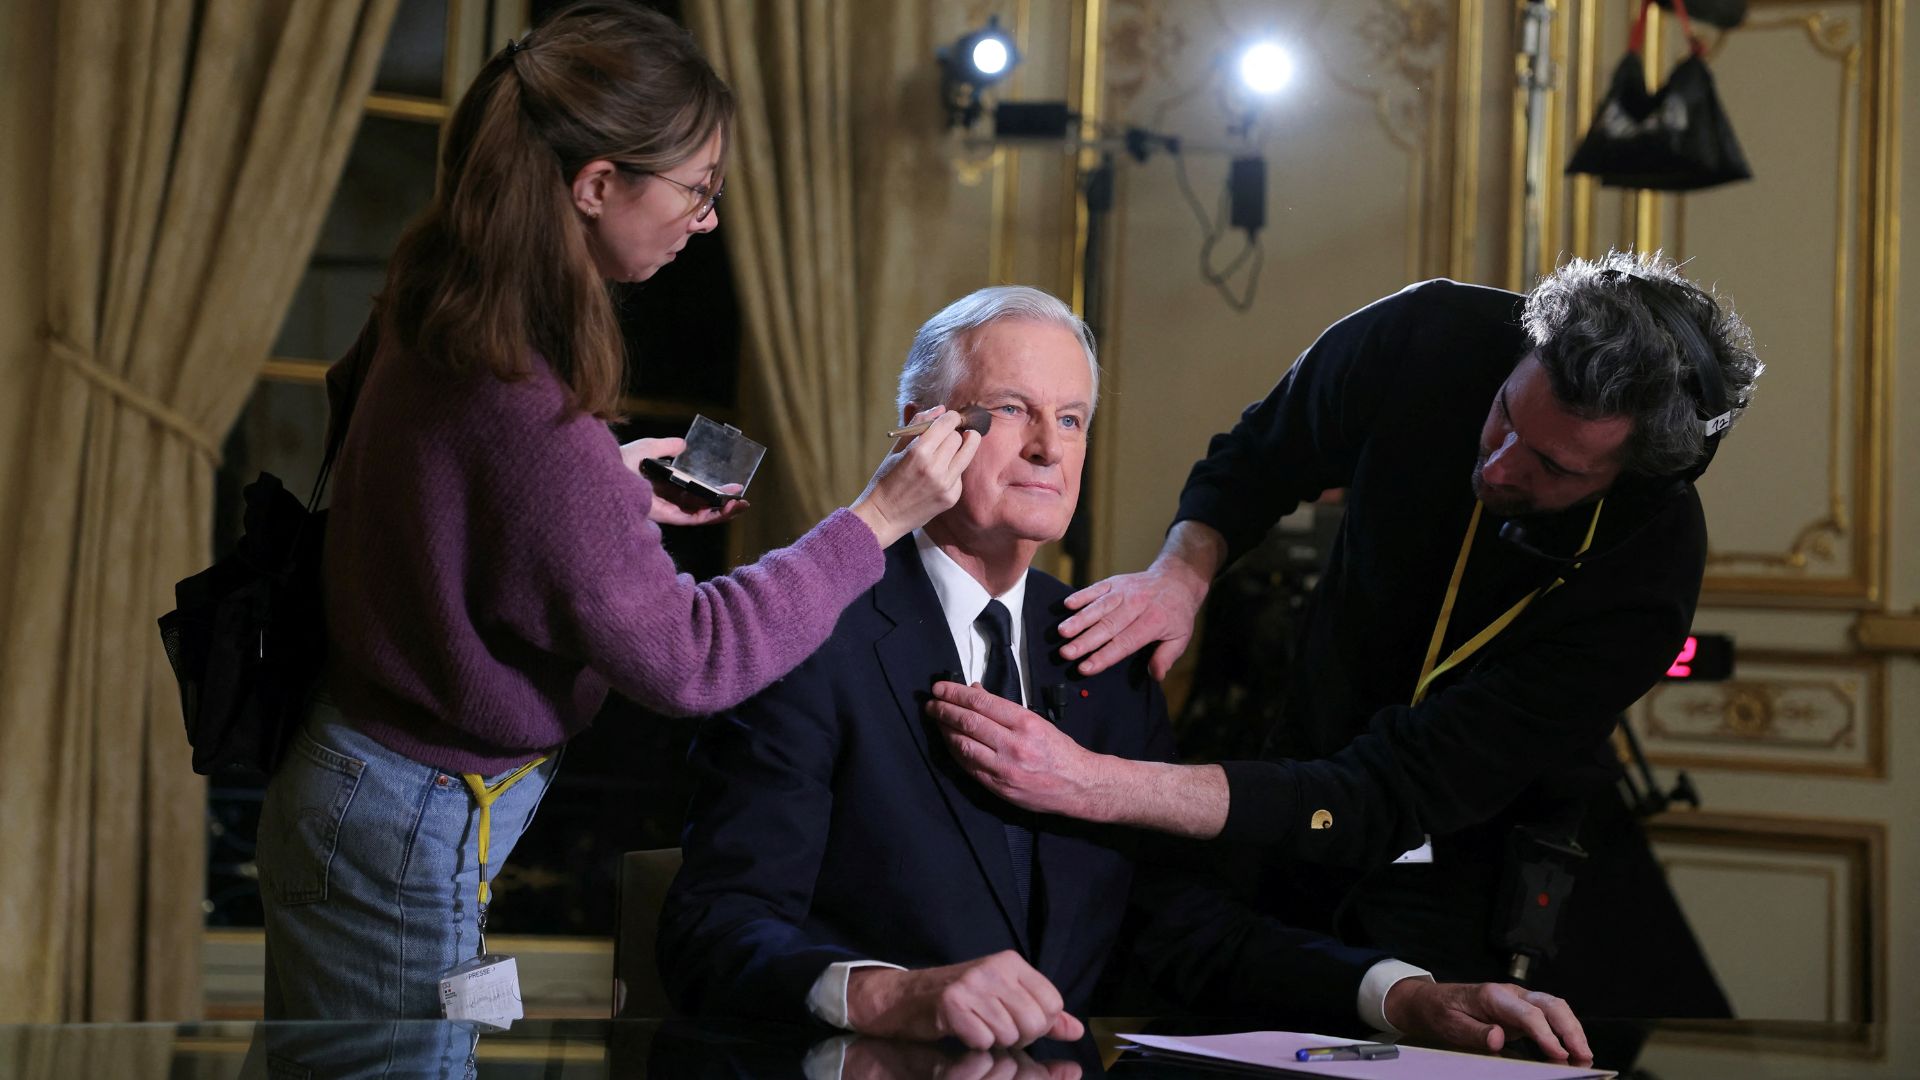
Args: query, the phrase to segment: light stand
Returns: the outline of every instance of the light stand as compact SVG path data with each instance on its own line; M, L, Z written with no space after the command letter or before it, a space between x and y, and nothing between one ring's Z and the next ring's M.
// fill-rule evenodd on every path
M1230 157L1228 222L1249 232L1250 245L1264 221L1265 175L1263 159L1248 154L1243 143L1199 143L1138 128L1129 128L1121 134L1083 140L1077 133L1079 117L1057 102L1002 102L994 110L995 135L967 141L983 149L998 144L1029 142L1059 148L1072 155L1077 187L1087 210L1085 242L1081 257L1082 317L1099 343L1110 328L1104 269L1109 245L1117 168L1122 154L1140 164L1157 152L1179 157L1189 150ZM1083 476L1081 497L1060 546L1072 561L1072 584L1077 588L1090 584L1092 522L1089 515L1094 478L1091 473ZM1097 152L1097 163L1086 169L1080 164L1084 150Z
M1541 274L1541 239L1545 226L1544 187L1548 163L1546 141L1548 96L1553 80L1550 28L1553 10L1545 0L1529 0L1522 15L1519 82L1526 95L1523 149L1523 203L1521 219L1520 288L1530 290Z
M1115 154L1109 149L1101 152L1098 164L1079 178L1078 184L1087 210L1085 243L1082 253L1082 316L1097 342L1104 342L1107 317L1103 268L1111 212L1114 202ZM1090 471L1083 471L1081 495L1061 542L1062 549L1071 560L1071 584L1076 590L1092 583L1091 572L1092 524L1089 508L1093 503L1092 491L1097 477Z

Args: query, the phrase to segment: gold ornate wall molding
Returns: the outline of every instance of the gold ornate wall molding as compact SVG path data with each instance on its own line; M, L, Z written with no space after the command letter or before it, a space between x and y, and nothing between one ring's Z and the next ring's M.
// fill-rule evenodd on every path
M1172 86L1179 77L1178 64L1191 40L1186 20L1170 18L1168 7L1150 0L1112 0L1107 17L1108 28L1100 45L1106 74L1104 89L1107 106L1114 117L1128 117L1149 86L1158 83ZM1217 5L1208 5L1208 14L1215 23L1221 21Z
M1132 126L1181 134L1195 141L1222 142L1227 117L1204 112L1232 73L1233 48L1261 29L1290 40L1301 66L1294 77L1372 104L1373 124L1355 126L1340 139L1384 160L1373 178L1393 181L1387 197L1404 200L1404 241L1393 255L1408 279L1447 274L1471 279L1479 136L1475 121L1481 105L1480 24L1484 0L1367 0L1288 5L1210 0L1075 0L1090 44L1083 98L1095 101L1104 132ZM1091 452L1092 573L1098 576L1137 568L1115 564L1116 535L1124 533L1120 496L1129 488L1118 472L1119 453L1096 435ZM1128 263L1132 220L1152 215L1129 198L1149 170L1120 169L1109 235L1113 242L1103 273L1110 284L1107 310L1120 313L1132 307L1125 283L1142 275ZM1103 370L1101 430L1130 429L1136 380L1129 378L1130 343L1119 316L1101 344ZM1272 237L1283 235L1277 223L1266 242L1270 263L1290 257ZM1271 137L1254 141L1275 160L1286 151ZM1074 278L1076 295L1085 284L1076 257ZM1275 180L1275 203L1281 202L1284 180ZM1393 175L1404 161L1404 182ZM1368 75L1385 93L1367 87Z
M1310 76L1370 103L1381 136L1406 157L1406 274L1409 279L1446 274L1470 278L1478 171L1482 0L1321 0L1295 25L1314 61ZM1113 121L1161 131L1172 109L1203 95L1218 95L1219 83L1231 76L1224 63L1246 30L1219 0L1109 0L1102 43L1104 114Z
M1309 37L1327 79L1346 93L1372 101L1380 128L1391 142L1412 156L1421 154L1432 132L1440 126L1438 95L1423 90L1437 85L1449 59L1453 30L1450 11L1438 0L1388 0L1358 5L1338 0L1322 0L1312 19ZM1348 62L1355 55L1369 62L1364 68ZM1343 21L1334 24L1328 19L1337 8ZM1391 74L1394 78L1376 78L1377 74Z
M1707 871L1734 867L1790 875L1805 875L1807 857L1830 861L1833 866L1826 925L1819 928L1828 944L1830 965L1844 965L1843 995L1828 1005L1834 1018L1885 1022L1888 961L1887 828L1881 823L1673 810L1649 820L1645 829L1660 862L1669 872L1690 867ZM1863 1052L1876 1054L1881 1030L1863 1026L1860 1031ZM1698 930L1702 912L1689 912Z
M1862 649L1875 652L1906 652L1920 655L1920 607L1911 612L1902 614L1892 613L1863 612L1856 621L1853 631L1855 641Z
M1816 509L1797 503L1807 517L1785 533L1777 548L1737 542L1711 551L1703 603L1712 605L1873 609L1884 603L1887 552L1888 393L1896 310L1899 158L1897 104L1901 73L1901 6L1897 0L1753 0L1747 25L1711 38L1711 55L1727 98L1729 78L1757 39L1791 36L1810 50L1808 67L1768 68L1767 80L1808 79L1804 95L1827 95L1831 84L1839 135L1831 163L1831 250L1780 253L1783 264L1798 265L1824 258L1834 278L1833 290L1790 317L1828 325L1824 422L1824 486ZM1683 260L1690 256L1689 209L1698 197L1620 191L1617 214L1590 177L1565 177L1549 169L1540 264L1551 266L1570 254L1593 258L1610 246L1658 247ZM1554 63L1564 77L1552 93L1550 143L1563 162L1591 118L1599 91L1612 70L1636 5L1601 6L1599 0L1552 0ZM1651 80L1664 81L1679 38L1657 8L1650 20L1644 60ZM1754 160L1758 183L1793 190L1787 171L1818 167L1806 160ZM1508 284L1520 288L1518 195L1509 199ZM1772 122L1778 113L1728 97L1736 123L1743 128ZM1510 184L1517 193L1522 164L1519 137L1524 97L1515 91ZM1793 399L1769 393L1763 380L1758 409L1794 408ZM1768 354L1762 340L1762 353L1775 367L1804 358ZM1716 536L1737 536L1741 530L1717 520ZM1740 296L1736 272L1723 285ZM1793 452L1775 445L1759 453Z
M1369 5L1323 0L1314 15L1308 37L1319 60L1318 68L1341 92L1371 102L1378 130L1406 157L1406 275L1410 280L1426 276L1422 270L1432 261L1426 250L1432 233L1426 208L1431 205L1439 154L1430 153L1434 132L1442 127L1441 95L1421 92L1421 88L1436 86L1445 61L1452 30L1437 0L1387 0ZM1340 22L1330 21L1329 16L1338 10Z
M1481 65L1481 0L1372 0L1363 4L1322 0L1309 23L1308 38L1327 80L1343 92L1371 102L1379 131L1406 156L1406 275L1409 280L1444 275L1470 279L1478 174Z
M1635 706L1634 716L1650 761L1666 765L1791 774L1880 778L1886 775L1888 700L1884 659L1850 654L1786 650L1751 650L1741 652L1737 677L1718 683L1662 682Z
M1815 55L1838 66L1837 143L1834 163L1833 252L1834 291L1829 301L1830 339L1824 512L1801 525L1783 551L1720 549L1709 554L1707 589L1712 602L1766 604L1785 599L1864 607L1880 602L1885 516L1882 489L1886 438L1883 402L1892 343L1876 332L1893 305L1891 267L1875 256L1874 239L1898 213L1881 178L1891 179L1880 163L1895 152L1893 118L1881 107L1875 91L1881 82L1898 81L1897 56L1879 45L1892 32L1882 0L1808 11L1805 4L1758 4L1750 23L1721 37L1713 51L1722 63L1738 57L1741 44L1759 34L1796 34ZM1682 256L1687 251L1685 198L1675 198L1674 249ZM1780 14L1761 14L1767 6L1795 8Z
M1765 33L1797 33L1817 55L1840 65L1836 125L1840 132L1834 164L1834 277L1828 413L1826 513L1799 528L1785 552L1746 552L1726 550L1709 554L1709 589L1767 595L1780 587L1780 578L1819 580L1808 572L1835 563L1842 546L1851 546L1852 563L1871 572L1879 539L1862 529L1850 508L1875 497L1847 481L1847 389L1857 368L1854 313L1859 309L1862 268L1859 250L1875 224L1859 193L1872 165L1866 112L1870 106L1860 91L1860 69L1866 43L1861 34L1871 14L1862 8L1858 13L1808 12L1756 17L1715 42L1716 59L1737 51L1741 41ZM1871 463L1879 431L1857 426L1852 461ZM1674 197L1674 249L1686 253L1686 199ZM1878 574L1863 579L1857 572L1847 583L1861 601L1872 601L1878 592ZM1869 364L1859 394L1871 394L1885 384L1875 356L1859 356Z

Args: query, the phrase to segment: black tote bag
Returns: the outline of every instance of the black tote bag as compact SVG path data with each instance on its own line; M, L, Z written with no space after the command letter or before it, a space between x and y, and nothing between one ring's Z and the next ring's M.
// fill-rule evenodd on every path
M1691 47L1690 56L1675 67L1662 88L1648 92L1641 52L1651 0L1643 0L1630 40L1629 51L1614 72L1612 82L1566 172L1596 175L1605 186L1670 191L1694 191L1753 176L1719 98L1704 58L1704 46L1694 32L1682 0L1674 4Z

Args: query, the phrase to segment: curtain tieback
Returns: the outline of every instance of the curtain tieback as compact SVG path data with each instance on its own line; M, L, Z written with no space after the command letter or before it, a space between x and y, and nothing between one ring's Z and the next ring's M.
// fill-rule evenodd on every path
M60 335L50 330L42 334L54 355L63 363L123 404L145 415L148 419L182 438L206 457L217 469L222 461L220 446L198 426L180 412L98 364L85 352Z

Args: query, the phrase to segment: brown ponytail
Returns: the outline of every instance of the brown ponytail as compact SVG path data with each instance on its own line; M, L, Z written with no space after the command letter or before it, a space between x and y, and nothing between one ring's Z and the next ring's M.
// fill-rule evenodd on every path
M571 179L587 162L605 159L648 173L668 170L688 160L717 130L724 138L734 110L731 94L680 27L662 15L623 0L589 0L561 12L521 42L489 59L457 108L443 149L440 181L432 203L408 228L394 252L381 302L382 332L412 356L459 374L490 372L506 380L526 376L528 350L542 354L569 388L576 407L604 418L615 415L624 384L624 345L606 284L599 276L571 197Z

